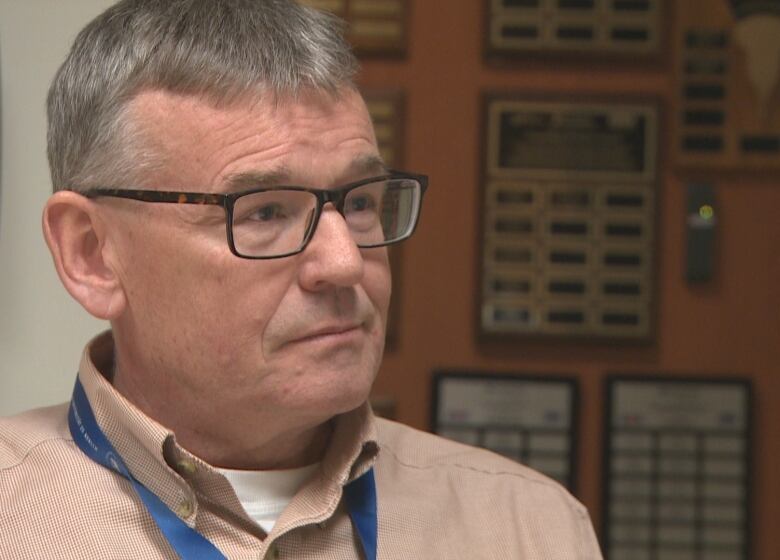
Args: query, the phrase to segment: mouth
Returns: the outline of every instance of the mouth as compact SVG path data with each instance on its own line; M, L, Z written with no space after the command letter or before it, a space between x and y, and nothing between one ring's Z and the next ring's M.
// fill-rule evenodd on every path
M335 343L342 342L348 342L363 333L363 325L360 323L350 323L352 324L334 325L326 326L312 331L291 341L294 344L310 342L331 342Z

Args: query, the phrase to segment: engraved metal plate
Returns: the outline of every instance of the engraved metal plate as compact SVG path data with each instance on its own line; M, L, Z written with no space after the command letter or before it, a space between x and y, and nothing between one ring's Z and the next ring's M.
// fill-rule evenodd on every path
M749 514L750 386L746 381L696 380L614 377L608 383L608 411L604 479L605 535L603 541L609 559L664 558L730 558L741 560L749 558Z
M434 376L434 399L432 429L436 434L467 444L483 447L523 463L557 480L570 489L574 487L576 438L573 426L577 400L577 385L572 379L472 373L437 372Z
M518 334L646 338L651 331L656 170L657 114L654 104L569 103L490 97L486 104L487 137L486 164L483 194L481 281L481 333L486 334Z
M652 56L660 51L662 39L662 0L486 0L488 13L487 53L497 55L518 55L542 52L600 56Z
M348 25L348 38L358 54L383 54L400 55L405 53L407 40L407 0L298 0L303 4L332 13L347 21Z
M780 50L780 18L777 14L761 16L757 13L739 19L726 0L687 0L675 3L678 33L676 39L676 99L674 149L676 163L681 167L727 170L780 169L780 88L776 86L779 74L777 57L772 55Z

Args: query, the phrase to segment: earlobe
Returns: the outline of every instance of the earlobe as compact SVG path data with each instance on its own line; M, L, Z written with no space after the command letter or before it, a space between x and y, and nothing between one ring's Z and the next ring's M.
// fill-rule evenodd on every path
M79 194L71 191L59 191L49 198L43 212L43 232L58 274L65 288L90 314L101 319L110 320L120 315L125 308L126 300L122 284L107 255L107 240L103 220L95 203Z

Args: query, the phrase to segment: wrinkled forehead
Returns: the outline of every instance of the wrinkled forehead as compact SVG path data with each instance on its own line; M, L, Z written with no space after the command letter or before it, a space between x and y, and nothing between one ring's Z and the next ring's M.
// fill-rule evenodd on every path
M157 171L165 175L165 171L176 173L176 177L155 176L153 183L165 181L168 189L172 186L170 181L186 177L190 187L219 187L219 191L244 189L249 182L256 186L259 177L274 184L301 183L309 166L324 181L337 180L339 174L367 175L384 173L385 169L379 156L372 124L365 102L354 88L345 88L335 93L308 91L289 97L250 95L224 103L215 102L203 96L178 94L160 90L141 91L130 103L131 118L137 125L145 147L155 153L162 162Z

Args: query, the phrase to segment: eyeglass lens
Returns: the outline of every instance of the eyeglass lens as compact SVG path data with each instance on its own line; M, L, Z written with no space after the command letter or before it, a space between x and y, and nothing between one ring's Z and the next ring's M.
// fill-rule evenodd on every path
M245 195L236 199L233 211L232 235L235 248L240 255L252 257L269 257L296 252L303 246L309 234L317 208L317 197L312 192L280 189ZM367 183L349 191L344 201L343 214L349 230L358 246L363 247L381 246L403 239L413 231L419 211L422 188L417 180L405 178L399 178Z

